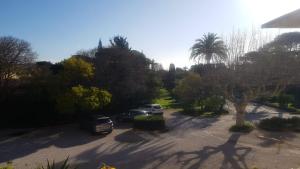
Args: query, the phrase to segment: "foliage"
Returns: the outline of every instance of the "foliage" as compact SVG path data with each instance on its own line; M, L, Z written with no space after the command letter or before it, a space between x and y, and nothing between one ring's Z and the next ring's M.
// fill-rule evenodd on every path
M290 104L289 105L287 109L289 111L290 111L291 114L300 114L300 108L297 108Z
M248 38L242 34L232 36L227 44L227 55L226 66L222 67L211 67L203 71L201 75L202 80L215 91L217 95L223 96L228 100L232 102L237 112L236 124L241 127L244 126L245 120L246 107L249 102L260 97L275 95L281 92L289 85L299 83L299 74L295 73L299 71L299 60L296 53L294 52L278 50L265 50L263 44L260 43L265 41L254 36Z
M0 37L0 101L4 100L6 96L10 93L12 89L11 88L16 85L16 80L28 75L28 71L29 65L33 61L35 57L35 53L33 52L29 43L23 40L8 36L4 37Z
M176 75L176 70L175 65L171 63L169 67L169 71L165 74L164 81L164 87L170 91L173 91L171 90L175 87Z
M165 129L165 121L162 115L151 115L147 116L143 115L138 115L140 116L135 116L134 121L134 128L149 130L161 130Z
M284 94L280 94L277 99L279 104L280 108L288 108L289 104L290 103L294 101L294 97L292 95Z
M149 102L157 95L160 87L160 79L156 75L156 71L150 68L151 61L142 53L138 51L116 47L108 47L106 48L101 48L96 54L95 62L96 72L96 76L97 86L107 90L113 95L111 107L111 111L119 112Z
M242 126L238 125L234 124L236 125L231 126L229 130L232 132L242 132L246 133L250 132L255 128L254 124L250 123L252 122L246 121L245 122Z
M272 42L271 42L264 47L264 50L273 51L283 50L288 51L296 51L298 50L298 46L300 43L300 32L289 32L278 35Z
M298 117L285 118L275 117L271 117L273 118L265 119L261 120L259 124L259 127L266 130L273 131L284 131L288 130L295 131L300 131L300 118Z
M101 108L102 108L110 103L112 97L110 93L104 90L100 90L99 88L94 87L86 88L80 85L78 86L72 87L70 90L60 97L58 97L57 102L58 106L57 104L59 110L64 113L87 112L93 112Z
M98 49L96 48L91 48L93 49L85 50L81 50L77 51L75 55L78 57L80 57L84 60L88 62L92 62L92 60L95 56L96 53Z
M176 103L174 102L176 102L174 98L171 97L169 91L165 89L160 89L159 93L159 97L154 99L153 99L152 103L156 104L160 104L163 108L174 108Z
M47 159L47 166L43 166L36 168L39 169L71 169L70 164L68 162L69 158L66 158L63 163L59 166L56 164L55 164L54 160L51 164Z
M194 73L189 73L188 75L178 82L178 83L174 90L174 93L183 104L184 104L185 108L187 108L191 106L193 104L201 99L201 87L202 81L199 75Z
M7 162L7 164L6 165L1 167L0 165L0 169L14 169L14 168L12 164L12 162Z
M114 38L110 40L111 47L115 48L130 49L129 47L129 43L127 42L127 38L120 36L115 36Z
M190 59L197 60L198 65L199 64L201 59L204 59L208 64L212 61L216 61L218 62L224 60L226 57L226 48L223 41L217 36L218 35L213 33L209 33L205 35L201 39L197 39L195 44L193 45L191 49L192 51L190 58Z
M298 106L296 97L299 97L293 93L289 94L286 93L288 92L283 92L277 96L269 97L269 98L267 97L263 99L260 98L258 101L268 106L269 106L282 109L287 111L290 113L294 114L298 114L300 113L300 109Z
M68 85L73 85L86 84L86 82L93 79L94 75L94 69L93 65L87 62L80 58L76 57L72 57L62 62L63 70L61 73L62 78L64 83Z
M109 166L103 163L103 165L98 169L117 169L115 167Z
M208 97L204 99L203 99L202 103L205 111L219 112L223 110L223 106L225 105L225 101L224 97L215 95L213 96Z

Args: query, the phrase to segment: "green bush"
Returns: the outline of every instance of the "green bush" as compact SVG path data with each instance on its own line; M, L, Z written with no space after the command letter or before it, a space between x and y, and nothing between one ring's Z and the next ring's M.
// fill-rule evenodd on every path
M218 96L210 96L212 97L207 97L207 98L203 100L203 104L205 111L211 111L216 113L221 111L225 103L225 101L224 97Z
M108 91L100 89L96 87L84 87L80 85L73 87L64 94L57 98L57 109L62 113L66 113L83 112L93 112L109 104L111 101L112 96Z
M272 118L261 120L259 124L259 127L265 130L274 131L283 131L287 130L296 131L300 131L300 119L299 117L285 118L276 117L272 117Z
M162 115L152 115L148 116L140 115L141 116L137 116L134 118L134 122L133 124L134 128L142 129L147 130L161 130L165 129L165 121Z
M12 164L12 162L7 162L7 164L6 165L1 167L0 165L0 169L14 169L14 168Z
M291 111L291 114L300 114L300 109L295 107L295 106L290 104L289 106L288 104L288 110Z
M68 163L69 158L66 158L62 164L60 165L56 165L54 161L51 163L47 160L47 165L45 166L38 167L35 169L71 169L69 162Z
M292 95L284 94L280 94L277 98L280 108L288 108L290 102L291 104L294 100L294 97Z
M229 130L233 132L242 132L247 133L251 131L255 128L254 124L248 121L246 121L243 126L239 126L235 125L231 126Z

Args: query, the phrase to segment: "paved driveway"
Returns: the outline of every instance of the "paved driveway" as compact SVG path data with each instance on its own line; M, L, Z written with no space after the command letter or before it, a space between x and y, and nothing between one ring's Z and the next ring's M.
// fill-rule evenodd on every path
M228 129L234 122L234 116L231 114L217 118L205 119L196 118L182 115L175 110L167 110L165 114L169 131L161 133L157 132L146 132L133 130L127 125L118 126L112 133L106 136L92 136L85 132L77 129L75 125L67 125L41 129L22 136L7 138L3 136L0 140L0 164L11 159L18 168L32 168L47 159L61 162L65 157L69 156L72 163L76 163L79 168L86 169L96 169L102 162L116 166L119 169L138 169L142 168L149 169L155 168L166 169L193 169L202 168L206 169L227 168L252 168L256 166L260 168L279 169L286 169L300 167L300 134L292 133L273 133L256 130L248 134L228 133ZM254 121L258 119L270 116L277 115L276 111L266 112L265 107L257 107L252 105L248 107L248 111L253 113L248 114L248 118ZM277 139L281 139L280 143Z

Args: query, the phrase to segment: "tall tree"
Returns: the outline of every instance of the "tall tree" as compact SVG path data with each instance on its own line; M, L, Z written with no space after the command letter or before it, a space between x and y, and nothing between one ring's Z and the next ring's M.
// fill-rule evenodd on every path
M294 72L299 72L299 62L300 60L296 52L288 52L277 49L273 51L265 50L262 48L269 46L269 44L260 46L256 45L265 40L253 38L253 42L246 38L249 36L239 36L242 34L236 34L231 39L239 39L239 44L235 41L231 41L227 45L230 50L228 54L230 61L225 63L231 63L226 66L213 69L210 69L201 75L203 81L204 81L215 90L220 91L225 96L227 100L231 101L236 111L236 126L243 126L245 123L245 119L246 107L248 103L260 97L272 96L277 94L284 90L288 85L295 84L299 84L299 74ZM253 50L248 52L245 48Z
M32 50L30 44L27 42L23 40L12 37L0 37L0 92L2 93L7 90L8 86L9 86L10 80L19 78L23 74L25 69L28 65L30 63L34 60L35 54ZM4 96L3 94L0 95Z
M127 38L120 36L115 36L114 38L110 40L111 47L113 47L125 49L130 49L129 47L129 43L127 42Z
M205 34L201 39L197 39L195 44L192 46L191 50L192 50L191 54L190 59L196 60L198 64L199 64L201 60L205 60L207 64L210 64L211 61L221 61L226 59L226 48L223 41L216 35L218 34L211 33L207 33L209 34Z
M170 91L175 87L176 73L176 68L174 64L172 62L169 67L169 71L166 74L164 80L164 84L165 88L169 90Z
M128 48L118 47L116 46L123 46L125 45L120 45L117 39L115 44L109 47L103 48L96 53L95 65L96 69L96 81L98 86L107 90L112 94L112 104L111 104L113 111L117 111L125 110L129 108L137 106L142 103L150 101L152 96L153 90L157 83L153 83L148 80L156 78L149 78L149 76L152 76L150 66L151 61L142 53L138 51L134 50L128 50Z

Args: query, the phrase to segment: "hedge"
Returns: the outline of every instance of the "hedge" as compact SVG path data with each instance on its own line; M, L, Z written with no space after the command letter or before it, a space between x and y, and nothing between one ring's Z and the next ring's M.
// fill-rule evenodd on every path
M300 131L300 119L299 117L285 118L276 117L272 117L272 118L262 120L259 124L259 127L265 130L274 131L287 131L285 130L294 131Z
M255 128L254 124L249 121L245 121L244 125L242 126L235 125L231 126L229 130L232 132L241 132L246 133L250 132Z
M133 124L134 128L142 129L147 130L161 130L165 129L165 121L162 115L152 115L148 116L141 115L134 117L134 122Z

